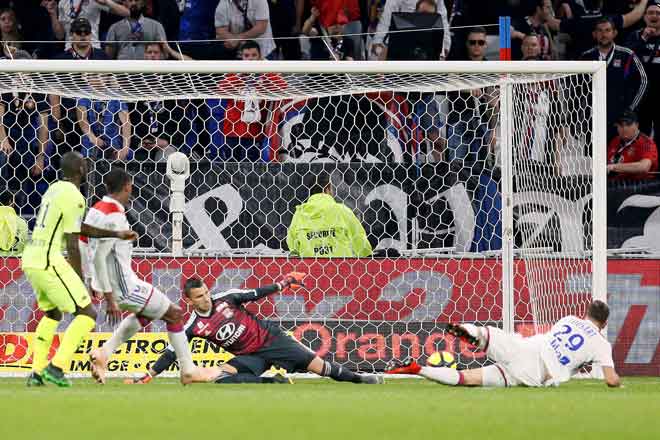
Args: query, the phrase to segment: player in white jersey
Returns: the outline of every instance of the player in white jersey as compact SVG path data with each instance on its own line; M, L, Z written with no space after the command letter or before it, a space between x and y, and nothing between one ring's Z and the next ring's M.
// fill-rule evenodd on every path
M105 374L108 360L116 349L152 320L162 319L166 322L170 342L180 362L181 372L181 382L185 384L197 381L206 381L202 369L198 369L193 363L186 335L183 331L183 311L154 286L139 279L131 267L132 251L132 243L113 239L88 239L88 254L92 271L92 289L104 294L110 316L119 309L131 312L120 324L109 340L101 348L93 350L90 356L92 363L92 375L100 383L105 383ZM132 191L131 177L123 170L114 167L103 179L108 195L94 205L87 214L85 222L91 225L112 230L128 230L128 222L124 208L129 202Z
M524 386L534 387L555 386L567 381L585 365L591 364L593 368L602 368L603 376L607 385L611 387L620 387L620 380L614 368L611 345L600 332L606 325L609 314L609 307L604 302L596 300L589 305L585 319L574 316L566 316L555 323L549 332L528 338L524 338L517 334L509 334L493 326L479 327L472 324L447 324L447 332L460 338L486 352L487 357L496 363L486 367L459 371L449 368L421 366L413 360L407 360L401 363L394 361L388 368L388 374L415 374L446 385L501 387Z

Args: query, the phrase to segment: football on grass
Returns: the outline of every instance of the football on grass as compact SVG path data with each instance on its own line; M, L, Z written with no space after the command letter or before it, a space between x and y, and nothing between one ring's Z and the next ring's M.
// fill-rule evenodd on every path
M444 351L440 352L435 352L430 355L427 360L427 365L433 367L443 367L457 369L457 363L455 357L452 352Z

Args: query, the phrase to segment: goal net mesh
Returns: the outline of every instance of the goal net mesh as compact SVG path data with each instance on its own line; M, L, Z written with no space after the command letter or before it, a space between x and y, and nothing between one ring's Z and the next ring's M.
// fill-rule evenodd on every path
M482 366L486 357L443 332L443 322L462 321L503 326L503 295L512 295L515 329L527 335L542 330L564 314L582 314L591 297L591 151L592 145L591 74L462 74L264 73L0 73L2 123L0 160L2 189L12 195L15 209L32 227L42 194L57 177L60 156L73 148L89 159L90 174L84 189L90 207L104 195L103 178L112 167L124 167L134 178L133 198L127 212L131 225L140 235L134 254L134 271L182 306L181 288L187 277L198 276L214 291L268 285L293 270L309 273L304 288L277 294L246 307L260 318L272 320L322 356L361 371L382 370L389 359L412 356L424 361L433 351L455 352L462 367ZM306 201L322 173L330 176L332 196L356 215L374 253L362 258L338 255L330 244L313 246L309 255L294 255L287 237L296 207ZM1 251L0 269L0 370L22 372L29 364L31 335L41 315L30 286L20 270L20 241ZM511 162L513 171L514 263L513 292L502 292L502 165L501 98L504 83L512 83ZM142 371L166 346L165 325L155 321L118 353L110 369L121 374ZM173 228L169 208L171 193L166 171L166 157L177 150L190 159L191 173L185 185L182 232L183 254L172 255ZM83 353L110 337L103 306L97 303L99 314L95 333L72 361L71 371L85 374L90 368ZM194 358L208 365L226 358L222 351L199 340L192 343Z

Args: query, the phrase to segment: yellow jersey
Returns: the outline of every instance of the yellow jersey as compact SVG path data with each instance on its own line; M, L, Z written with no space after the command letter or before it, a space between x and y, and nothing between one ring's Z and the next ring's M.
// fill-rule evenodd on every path
M22 268L47 269L52 265L65 263L62 251L64 244L64 234L79 234L85 211L85 198L73 183L66 181L57 181L49 187L42 199L40 207L30 241L24 249L22 257Z

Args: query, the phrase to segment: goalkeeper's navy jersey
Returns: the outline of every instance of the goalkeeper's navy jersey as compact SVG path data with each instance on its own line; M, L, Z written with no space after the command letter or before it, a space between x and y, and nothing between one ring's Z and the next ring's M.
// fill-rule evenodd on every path
M203 338L230 352L235 355L248 354L254 352L267 345L277 336L282 334L281 329L273 323L259 319L243 307L242 303L255 300L265 296L263 290L278 289L274 286L253 290L243 290L233 289L225 292L212 295L212 307L208 315L204 316L198 312L193 312L185 326L185 331L189 340L195 337Z

